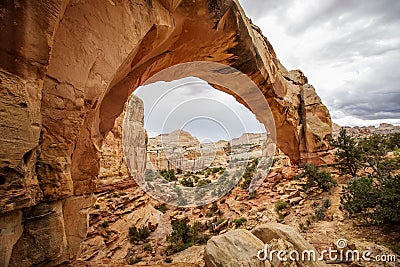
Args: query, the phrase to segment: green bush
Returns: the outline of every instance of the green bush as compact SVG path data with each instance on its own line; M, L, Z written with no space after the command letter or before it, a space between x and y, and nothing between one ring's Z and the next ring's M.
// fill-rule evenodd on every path
M173 169L167 170L164 169L159 172L161 176L165 178L168 182L177 181L177 176L176 178L175 173Z
M243 223L247 221L247 219L243 217L239 218L238 218L233 221L236 227L240 227Z
M212 182L211 181L210 179L201 179L197 184L197 186L204 186Z
M324 170L320 170L313 164L308 164L304 166L304 171L296 176L295 178L298 179L305 177L306 179L306 183L303 187L306 192L312 187L316 185L324 191L328 191L333 187L337 185L337 182L332 178L331 174L327 172Z
M312 205L315 207L314 211L314 215L311 217L316 221L322 220L325 218L325 214L327 210L331 205L331 200L328 198L324 198L321 202L321 203L319 206L316 202L315 204L317 205Z
M400 133L391 133L393 134L389 134L387 138L388 138L388 146L390 150L391 151L395 151L399 149L400 147Z
M366 167L370 167L373 171L372 176L379 177L388 177L395 170L400 169L400 159L398 155L394 158L387 158L387 153L393 150L393 144L391 144L390 136L375 134L370 136L359 140L359 145L363 154L363 160L362 164Z
M332 139L330 143L332 147L336 148L335 154L337 157L337 166L339 170L340 170L342 174L349 174L354 177L356 176L358 171L362 166L361 162L363 157L361 150L354 136L349 135L346 130L342 128L339 135L337 139Z
M206 214L206 217L210 217L214 215L215 213L219 211L219 210L218 206L216 202L213 202L209 210Z
M163 213L167 213L165 212L169 210L166 204L164 203L154 208L156 209L162 212Z
M250 185L254 174L258 165L259 160L258 158L254 158L251 163L247 165L243 175L242 178L242 183L239 185L244 189L248 189Z
M184 177L184 178L180 180L180 184L186 187L194 187L194 183L192 179L189 177Z
M142 241L146 239L150 236L151 231L150 230L147 226L143 226L138 229L138 228L134 226L135 227L130 227L129 230L130 241L133 242Z
M278 212L282 211L282 210L287 208L289 207L289 203L283 200L278 200L275 204L275 211Z
M325 208L326 209L328 209L331 205L331 200L328 198L324 198L322 201L321 206Z
M387 135L375 134L358 140L353 136L348 135L345 129L342 129L338 138L334 140L331 140L331 145L336 148L337 164L339 170L344 174L349 174L353 177L357 176L362 170L364 167L364 172L367 167L373 170L372 176L379 177L390 175L394 170L398 170L400 167L400 158L398 155L394 158L387 158L387 153L391 151L396 151L400 145L400 134L396 133Z
M315 220L320 221L318 220L323 220L325 217L326 208L323 206L317 206L319 207L315 208L314 212L314 216Z
M173 230L171 234L167 236L166 240L169 243L168 250L174 253L181 251L195 244L203 243L206 239L206 237L201 235L200 236L201 224L202 223L196 222L192 225L188 224L187 220L177 220L172 223L172 228Z
M400 224L400 175L395 176L382 179L378 179L371 177L356 177L350 180L347 186L343 189L344 194L341 198L341 208L345 210L351 217L357 218L369 223L378 224L386 223L387 224Z
M150 243L145 243L143 247L144 250L147 251L151 252L152 251L152 247Z
M105 228L107 228L109 226L109 222L107 221L103 221L102 223L102 227Z
M353 177L343 189L343 195L341 198L341 209L345 210L351 217L359 219L367 223L378 224L400 224L400 176L395 174L400 168L400 156L398 152L400 144L400 133L384 135L376 134L356 140L354 137L347 135L346 131L342 130L339 137L331 142L333 146L337 148L336 152L339 170L352 175ZM388 152L394 151L394 156L388 157Z

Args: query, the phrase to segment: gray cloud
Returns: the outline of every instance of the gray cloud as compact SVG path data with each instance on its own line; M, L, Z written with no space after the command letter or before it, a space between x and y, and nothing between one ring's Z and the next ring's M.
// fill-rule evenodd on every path
M263 31L274 47L283 63L290 68L299 68L304 71L331 112L335 121L340 123L343 116L348 123L353 117L354 122L377 123L373 120L400 119L400 1L396 0L365 1L351 0L344 1L338 0L315 1L311 0L301 1L297 0L273 1L256 0L248 1L241 1L247 14Z

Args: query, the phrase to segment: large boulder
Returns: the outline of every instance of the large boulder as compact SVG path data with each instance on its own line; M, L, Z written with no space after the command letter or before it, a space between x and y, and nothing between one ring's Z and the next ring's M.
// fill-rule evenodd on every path
M277 223L270 223L257 227L250 232L261 240L264 244L268 244L272 241L277 239L281 239L286 241L293 245L293 249L301 254L304 251L315 251L315 258L318 259L319 257L318 253L312 245L306 240L293 228L289 226ZM306 261L297 261L298 266L311 267L317 267L326 266L324 262L316 260L309 261L306 256Z
M319 256L314 247L307 242L302 236L291 227L284 225L275 223L271 223L262 227L258 227L251 232L241 229L230 231L222 235L216 236L210 239L207 243L204 259L207 267L223 267L227 266L234 267L242 267L240 266L253 267L265 266L272 267L293 267L297 266L302 267L321 267L326 266L324 262L319 261ZM308 260L308 252L305 255L305 259L302 258L302 251L309 251L315 252L315 259ZM280 251L286 254L279 254ZM295 252L299 253L298 258Z
M261 240L256 237L248 231L243 229L239 229L237 230L230 231L222 235L212 237L207 243L204 259L207 267L230 267L253 266L251 267L271 266L268 262L264 262L258 259L258 251L262 249L264 245Z

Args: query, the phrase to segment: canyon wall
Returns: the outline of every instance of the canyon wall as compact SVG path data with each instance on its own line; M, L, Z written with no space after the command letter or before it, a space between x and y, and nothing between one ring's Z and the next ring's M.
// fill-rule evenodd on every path
M17 1L5 0L0 3L0 130L2 134L0 143L0 266L27 266L46 263L56 264L74 258L79 252L79 245L86 233L87 224L86 209L94 203L92 193L98 191L105 179L104 173L117 171L107 169L106 151L113 142L109 136L116 133L114 128L130 94L148 78L159 71L179 63L194 61L212 61L232 66L244 73L259 87L269 104L275 119L278 146L296 162L303 160L320 162L320 156L327 147L327 139L331 133L331 123L328 111L300 71L288 71L280 64L269 42L244 14L236 0L115 0L101 1L59 0ZM146 153L138 152L138 160ZM140 171L133 175L141 175Z

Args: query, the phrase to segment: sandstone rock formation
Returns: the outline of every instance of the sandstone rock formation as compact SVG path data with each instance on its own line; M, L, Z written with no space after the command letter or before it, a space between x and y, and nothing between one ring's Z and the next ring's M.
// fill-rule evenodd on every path
M319 257L314 247L299 234L296 230L289 226L277 223L269 223L258 227L250 231L265 244L269 243L274 239L281 239L287 241L294 247L292 248L301 254L304 251L315 251L317 260ZM311 260L307 260L305 261L297 261L298 266L310 267L325 266L324 262Z
M30 265L54 261L66 261L75 255L84 231L79 225L85 225L85 210L94 202L90 194L96 191L99 175L104 174L104 155L116 120L120 115L131 92L158 71L182 62L201 60L218 62L235 67L250 77L260 89L269 103L275 119L278 146L295 161L313 157L314 153L326 149L331 126L329 114L303 76L292 75L281 66L269 42L245 15L236 0L207 0L195 1L163 0L84 1L54 0L16 2L8 0L0 2L0 110L1 114L0 129L2 136L0 140L0 217L3 223L16 215L17 221L7 225L0 233L0 250L3 263ZM77 198L80 202L79 207L68 208ZM137 155L138 161L144 154L139 145ZM32 220L20 220L21 209L24 217ZM69 232L78 231L77 239ZM32 254L21 253L28 248ZM71 216L75 212L82 215ZM49 251L44 250L50 245Z
M288 260L282 260L272 253L272 251L284 251L288 254L292 251L298 251L301 256L302 251L311 250L316 251L296 230L288 226L276 223L270 223L255 229L251 232L244 230L233 230L221 235L211 238L207 243L205 254L206 267L229 266L235 267L246 266L256 267L261 266L326 266L322 261L303 261L300 257L298 261L291 261L288 255L282 257ZM264 244L268 244L268 249L264 249ZM263 250L263 254L258 252Z
M254 266L265 266L267 267L272 266L267 262L262 262L256 257L259 250L263 249L264 244L247 230L241 229L230 231L222 235L216 236L210 239L207 243L205 254L206 267L214 267L225 266L229 267Z
M142 100L132 94L125 106L124 111L116 120L112 129L105 137L100 151L99 170L98 178L96 181L96 191L100 192L111 189L127 187L135 185L135 183L131 176L139 178L143 175L146 162L146 149L147 139L146 132L143 126L144 122L144 108ZM128 170L124 155L126 155L126 160L130 161L130 169ZM130 114L130 117L124 116L126 113ZM123 134L123 125L126 131ZM125 143L125 150L122 148Z

